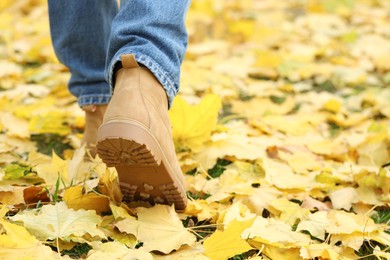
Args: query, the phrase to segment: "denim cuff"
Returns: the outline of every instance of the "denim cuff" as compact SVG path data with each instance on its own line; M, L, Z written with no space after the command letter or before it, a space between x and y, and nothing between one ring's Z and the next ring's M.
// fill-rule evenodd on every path
M106 73L106 77L108 80L112 94L114 88L115 78L114 78L116 71L120 67L121 59L121 55L126 54L133 54L137 62L138 62L150 70L152 74L156 77L164 89L167 95L168 99L168 108L170 108L174 99L178 92L178 89L174 85L167 72L155 61L151 58L143 54L139 54L135 52L125 50L117 53L116 53L110 64Z
M97 94L95 95L82 95L78 97L78 105L81 107L89 105L104 105L108 104L111 98L111 95L109 94Z

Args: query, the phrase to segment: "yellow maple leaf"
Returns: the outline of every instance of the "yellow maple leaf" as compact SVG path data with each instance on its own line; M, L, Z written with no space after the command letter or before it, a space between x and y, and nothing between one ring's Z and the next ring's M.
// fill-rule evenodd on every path
M201 147L203 143L209 140L212 131L216 128L218 113L221 108L221 98L217 95L211 94L206 96L196 105L191 105L185 101L182 97L178 96L175 100L171 109L169 112L169 116L173 127L173 137L176 147L185 147L190 148L193 150L197 150Z
M253 249L241 236L242 232L253 224L254 218L245 221L241 221L235 220L231 221L224 231L220 231L218 230L215 232L208 238L204 241L205 255L213 259L226 259L233 256L246 252Z
M42 208L29 211L22 211L10 218L13 221L21 221L28 230L36 237L41 240L45 240L49 239L51 240L60 238L65 241L70 240L70 236L82 236L86 234L102 238L106 238L105 234L96 227L103 220L93 211L80 210L76 211L68 208L64 202L61 202L54 205L44 205Z
M74 186L69 188L65 192L63 197L63 201L67 204L68 207L76 210L80 209L91 210L95 210L97 214L101 214L101 213L110 211L109 202L109 198L96 193L90 192L92 193L83 193L83 186Z
M2 229L2 233L0 235L0 259L55 259L55 254L50 247L44 245L27 231L24 227L8 222L2 218L4 216L1 216L0 221L0 228ZM2 208L2 213L5 208Z
M31 119L29 125L29 132L37 134L50 133L62 135L66 135L70 133L71 131L70 127L65 124L66 119L66 115L64 113L57 111L54 111L50 112L46 113L48 114L40 115L34 115Z
M183 225L173 207L162 205L157 205L151 208L137 208L138 220L127 218L114 224L120 231L135 235L139 241L143 242L143 249L149 251L153 251L155 250L167 254L174 250L179 249L183 244L191 245L196 241L195 236L186 229Z

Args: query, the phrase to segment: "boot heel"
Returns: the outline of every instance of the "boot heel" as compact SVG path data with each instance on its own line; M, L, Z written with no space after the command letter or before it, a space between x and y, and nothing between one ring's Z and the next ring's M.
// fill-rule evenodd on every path
M176 210L180 211L184 209L187 201L186 194L181 186L163 153L161 148L157 141L147 128L141 124L130 120L122 121L121 120L105 122L99 129L97 148L97 152L103 161L107 166L116 168L120 182L120 185L123 196L123 201L133 206L149 206L157 204L162 204L175 205Z
M140 144L135 141L121 138L106 138L98 143L98 153L105 164L109 167L114 167L120 165L132 165L136 164L140 166L150 167L154 167L158 166L157 160L145 144Z

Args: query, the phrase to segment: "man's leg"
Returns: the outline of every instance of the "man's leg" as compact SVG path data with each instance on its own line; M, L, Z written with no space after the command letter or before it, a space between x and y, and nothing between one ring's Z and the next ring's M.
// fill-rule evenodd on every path
M152 205L157 203L174 204L177 210L184 209L187 201L184 184L184 179L177 160L172 139L171 127L168 116L168 108L179 89L180 71L180 66L184 56L188 39L185 27L185 17L189 4L187 0L132 0L122 2L121 8L113 22L108 54L106 75L114 90L113 95L98 134L98 154L108 166L115 166L118 172L122 191L125 201L131 202L135 201Z
M104 112L111 96L110 92L110 88L104 76L105 62L112 21L119 10L115 0L68 0L64 1L52 0L48 0L51 35L54 49L59 60L68 67L71 73L71 77L69 83L69 91L78 98L78 103L86 112L86 127L83 141L92 146L96 143L97 128L101 123Z

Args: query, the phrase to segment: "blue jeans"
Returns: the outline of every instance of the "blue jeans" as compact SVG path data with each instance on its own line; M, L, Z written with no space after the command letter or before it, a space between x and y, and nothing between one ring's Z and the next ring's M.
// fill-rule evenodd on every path
M110 101L115 78L115 72L120 66L120 55L133 53L137 61L151 71L161 83L167 94L170 106L179 89L180 75L180 66L183 60L188 41L188 37L185 25L185 18L189 5L190 0L122 0L119 8L116 0L48 0L51 36L55 52L59 60L68 67L71 73L69 84L69 91L78 98L78 102L80 106L95 104L106 104Z

